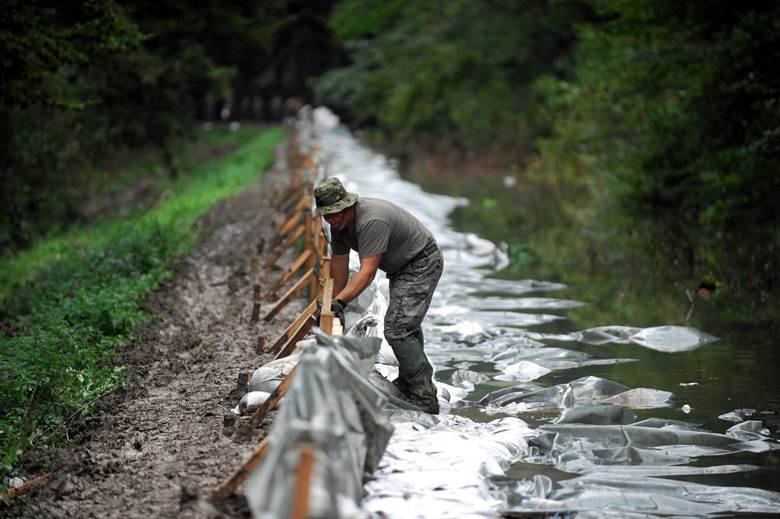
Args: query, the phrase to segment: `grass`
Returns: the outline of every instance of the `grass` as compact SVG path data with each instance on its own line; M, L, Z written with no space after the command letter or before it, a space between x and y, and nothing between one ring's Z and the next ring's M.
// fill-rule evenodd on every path
M95 233L94 226L99 223L106 226L109 221L134 217L148 210L160 200L185 188L193 178L201 174L203 170L199 166L240 148L257 136L258 128L245 125L236 131L221 126L195 133L195 138L182 139L172 145L173 160L179 171L178 178L171 179L159 147L151 146L138 150L118 150L98 168L82 172L78 181L64 188L63 196L73 196L72 190L77 191L80 201L75 222L41 222L51 229L46 235L38 239L33 247L16 253L12 252L0 257L0 306L13 288L34 278L40 269L62 257L68 249L86 244L92 239L85 232Z
M132 335L134 328L150 318L142 309L144 297L168 276L174 259L190 250L198 240L196 221L214 204L247 188L272 164L274 147L283 136L283 129L256 131L249 143L230 156L201 166L167 185L167 197L148 211L134 216L113 219L88 228L74 229L62 236L41 241L32 249L0 261L0 394L0 461L2 472L9 472L24 451L34 446L57 444L67 423L88 412L96 399L124 381L124 369L107 362Z

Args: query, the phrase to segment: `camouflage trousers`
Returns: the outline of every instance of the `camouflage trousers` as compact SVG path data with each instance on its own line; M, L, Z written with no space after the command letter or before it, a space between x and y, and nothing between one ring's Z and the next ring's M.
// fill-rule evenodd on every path
M443 271L443 257L437 245L433 244L426 247L425 251L396 273L388 276L390 283L390 299L384 322L384 333L399 362L399 377L394 383L412 402L426 408L434 406L438 413L438 403L435 386L432 381L433 369L424 352L424 340L421 324L427 312L436 287Z

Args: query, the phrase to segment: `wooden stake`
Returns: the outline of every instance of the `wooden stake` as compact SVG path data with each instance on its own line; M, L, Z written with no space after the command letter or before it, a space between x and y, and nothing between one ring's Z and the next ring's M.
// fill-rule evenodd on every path
M291 198L295 196L297 191L302 187L300 184L291 184L286 188L282 191L274 195L274 207L278 209L281 206L288 204Z
M287 215L291 213L296 206L300 203L300 199L296 195L298 190L302 189L300 185L296 190L288 199L284 200L282 204L281 203L277 209L277 211Z
M287 375L276 389L271 394L261 407L257 409L250 423L250 427L255 428L261 423L265 416L275 408L279 402L285 395L292 381L297 368L297 365Z
M305 228L303 225L299 225L299 227L295 231L266 262L266 268L272 267L285 251L291 247L303 234L305 232Z
M298 466L293 501L293 506L290 517L293 519L305 519L309 511L309 496L312 476L315 463L315 451L312 446L307 445L300 448L300 461Z
M273 359L276 360L289 356L293 351L298 341L302 340L311 329L315 323L314 317L310 316L302 322L293 334L285 343Z
M259 319L259 315L261 300L261 288L257 283L253 287L253 308L251 318L251 323L256 323Z
M312 213L308 211L305 217L305 224L306 228L305 239L306 239L305 248L313 253L312 254L307 261L307 266L310 268L314 267L316 260L317 237L315 233L316 227ZM309 298L313 300L316 296L317 290L317 285L316 281L312 281L309 287Z
M306 264L310 262L313 256L312 251L307 249L303 251L303 252L284 273L270 293L275 294L279 288L285 285L296 272Z
M0 496L5 499L11 499L28 491L32 489L32 488L49 479L53 475L50 473L48 473L30 480L26 481L20 485L9 489Z
M283 295L263 317L263 321L269 321L299 292L304 288L309 281L311 277L315 275L313 269L310 269Z
M289 217L280 224L278 228L278 236L282 237L282 238L290 233L300 221L301 216L298 210L292 212Z
M326 236L322 227L322 222L320 218L317 218L317 231L318 239L317 248L318 258L321 260L325 258L328 253L328 245Z
M330 258L322 256L320 263L320 279L323 280L331 277L330 274Z
M297 333L301 326L307 319L315 314L317 310L317 306L316 301L312 301L307 307L293 323L277 338L268 350L271 353L275 352L292 337Z
M333 328L333 324L335 317L331 310L333 286L333 278L325 278L322 282L322 290L321 295L322 303L320 317L320 327L326 334L331 335Z
M234 475L223 483L212 495L212 499L223 499L233 494L244 481L248 478L249 474L264 458L267 452L269 437L266 436L259 445L255 451L250 457L239 469Z

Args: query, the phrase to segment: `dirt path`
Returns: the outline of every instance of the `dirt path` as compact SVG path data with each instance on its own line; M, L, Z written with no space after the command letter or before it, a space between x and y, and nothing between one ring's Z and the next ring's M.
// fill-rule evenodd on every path
M121 517L126 518L243 516L242 507L217 511L205 499L217 485L236 470L258 442L258 432L249 438L223 426L223 418L237 402L236 382L239 372L248 372L271 359L256 352L259 337L271 341L302 307L299 301L289 306L270 324L250 325L251 304L250 257L272 237L274 219L267 198L284 180L284 160L280 152L277 167L249 191L218 205L200 221L203 239L199 247L179 262L174 275L147 302L155 319L137 333L137 340L122 353L117 362L128 366L129 385L104 397L94 414L71 430L72 445L53 453L54 477L29 496L27 504L6 511L18 517ZM259 282L268 284L280 274L264 271Z

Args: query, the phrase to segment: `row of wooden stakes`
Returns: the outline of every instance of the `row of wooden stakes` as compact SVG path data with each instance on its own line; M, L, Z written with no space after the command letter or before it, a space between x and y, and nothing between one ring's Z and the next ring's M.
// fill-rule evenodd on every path
M275 209L285 216L277 228L277 233L270 245L272 252L263 265L267 269L271 269L283 254L303 241L303 249L266 294L274 297L297 276L297 280L279 296L262 316L263 321L270 321L304 289L308 288L308 303L303 312L263 351L275 354L274 360L288 356L316 323L327 335L341 335L343 331L340 322L331 311L331 303L333 295L333 280L330 275L330 261L326 239L320 218L313 214L313 182L304 179L304 173L313 171L316 167L311 157L301 154L294 142L289 149L288 162L291 166L291 184L275 197ZM301 519L307 515L309 489L315 461L314 450L311 446L302 446L290 518ZM233 494L265 456L268 448L267 435L244 464L214 492L212 499L223 499ZM261 423L267 414L275 408L286 393L296 372L294 367L277 388L254 414L249 425L254 429ZM251 320L257 323L260 319L260 306L265 297L259 284L255 283L253 287L253 308ZM255 279L261 264L258 258L252 258L251 266ZM315 319L319 311L319 323Z
M265 351L276 352L274 360L288 356L294 350L295 346L311 329L315 322L319 299L322 303L318 326L328 335L342 335L341 323L331 311L333 281L330 275L330 260L327 256L326 239L322 229L321 219L313 215L313 184L303 178L306 171L312 172L316 166L310 156L302 155L293 140L289 150L288 162L291 166L291 184L272 199L277 201L274 208L285 217L277 228L277 233L271 245L273 251L263 266L270 270L285 252L296 246L303 237L303 250L281 276L268 293L273 297L305 268L304 273L279 297L262 317L263 321L270 321L305 288L308 288L308 303L305 309ZM308 490L315 457L313 448L304 446L301 451L294 504L291 517L304 518L308 510ZM263 458L267 449L266 437L252 455L233 476L223 483L212 495L212 499L222 499L234 493ZM295 367L260 408L255 413L250 422L251 428L256 428L267 414L275 408L288 389L295 371ZM50 478L52 474L48 473L2 493L3 498L10 499L22 494ZM256 281L253 285L253 299L252 323L260 320L260 307L263 297L261 287ZM255 280L260 266L260 260L256 257L249 262Z

